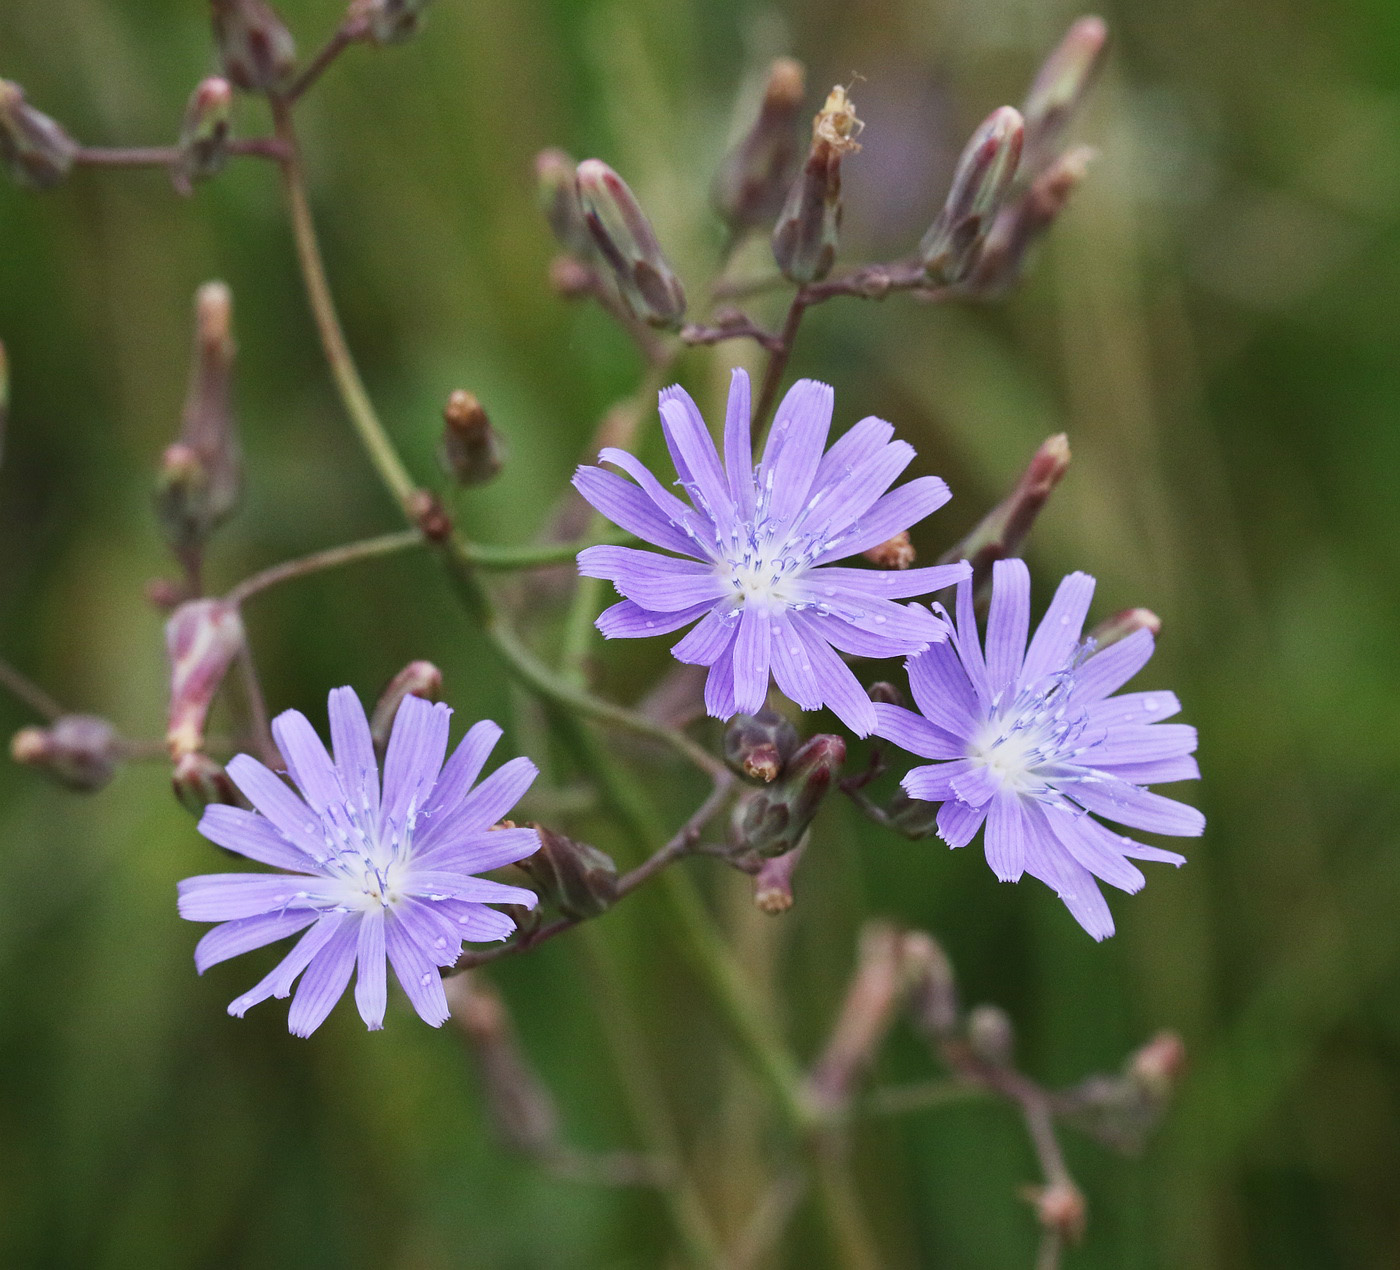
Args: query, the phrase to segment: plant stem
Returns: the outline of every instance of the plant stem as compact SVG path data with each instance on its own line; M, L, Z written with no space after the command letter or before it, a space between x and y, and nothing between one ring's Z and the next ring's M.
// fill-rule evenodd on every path
M510 571L542 568L573 563L578 553L589 546L602 544L623 545L634 540L631 536L620 533L606 533L570 542L501 545L485 544L459 539L458 552L461 559L480 569L488 571Z
M6 661L0 659L0 684L22 703L50 722L54 721L68 713L60 703Z
M800 289L793 298L776 343L771 349L760 392L754 409L752 430L756 438L760 434L773 409L782 378L791 355L796 336L808 304L804 290Z
M350 45L364 38L367 32L367 25L364 19L349 18L342 23L281 98L281 105L290 107L308 92L326 71Z
M423 539L417 531L409 530L392 533L328 549L276 565L250 576L230 590L225 597L229 604L240 605L253 596L280 584L326 570L395 553L422 545Z
M885 1117L918 1112L985 1098L991 1095L985 1087L960 1080L944 1078L910 1085L890 1086L875 1089L858 1104L858 1110L874 1117Z

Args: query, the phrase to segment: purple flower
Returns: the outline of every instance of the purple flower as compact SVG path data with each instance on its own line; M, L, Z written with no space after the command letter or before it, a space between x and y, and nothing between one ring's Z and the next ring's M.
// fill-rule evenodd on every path
M301 975L289 1013L289 1029L306 1037L324 1021L359 965L354 999L369 1030L381 1029L386 1007L386 957L420 1017L437 1027L449 1016L438 968L453 965L465 941L502 940L516 925L489 903L536 904L533 891L473 876L531 855L540 845L534 829L490 829L518 801L538 772L528 758L513 759L472 788L502 731L488 720L473 725L444 767L450 708L409 696L397 713L386 755L382 795L369 724L353 689L342 687L329 694L333 760L302 713L287 710L273 722L273 734L302 797L258 761L241 754L228 764L228 773L258 811L214 804L205 811L198 830L220 846L287 872L210 874L187 879L179 885L179 912L186 919L222 923L204 934L194 952L198 970L304 930L302 937L271 974L228 1006L236 1017L269 996L287 997Z
M1101 824L1096 815L1133 828L1177 836L1200 836L1206 823L1200 811L1142 788L1146 784L1198 778L1195 728L1162 722L1180 709L1176 695L1162 690L1111 696L1148 662L1155 642L1143 629L1100 651L1079 637L1096 582L1079 572L1064 579L1029 645L1029 574L1022 560L1010 559L995 564L985 655L978 636L970 580L958 585L955 634L907 663L918 714L881 703L875 732L913 753L939 761L911 770L902 782L911 798L941 803L937 816L938 835L954 849L968 844L984 823L986 860L1001 881L1018 881L1024 870L1056 890L1078 922L1097 940L1114 933L1113 920L1094 877L1132 894L1145 882L1131 858L1184 864L1184 856L1133 841Z
M660 393L660 411L665 439L688 503L669 491L630 453L605 447L599 457L631 476L635 484L599 467L581 466L573 483L590 503L619 526L674 555L617 546L590 547L578 555L581 574L611 580L624 600L603 612L596 625L609 638L660 635L697 623L672 649L678 661L710 667L705 693L707 712L722 719L763 708L771 673L780 691L805 710L829 706L857 735L869 735L876 723L871 701L837 652L869 657L907 656L947 638L947 626L927 609L894 601L937 591L968 575L966 564L894 571L833 567L832 563L881 545L942 506L950 497L945 481L928 475L886 492L915 455L911 445L892 439L892 425L870 416L826 449L834 398L830 386L806 379L795 384L782 401L756 471L751 450L749 379L743 370L732 372L722 463L694 400L677 386Z

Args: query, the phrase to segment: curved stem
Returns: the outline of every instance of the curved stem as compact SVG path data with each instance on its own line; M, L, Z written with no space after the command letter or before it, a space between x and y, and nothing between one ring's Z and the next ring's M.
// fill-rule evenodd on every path
M230 590L225 597L228 604L239 605L258 593L285 582L344 565L395 553L422 545L423 539L416 530L393 533L325 550L276 565L250 576Z

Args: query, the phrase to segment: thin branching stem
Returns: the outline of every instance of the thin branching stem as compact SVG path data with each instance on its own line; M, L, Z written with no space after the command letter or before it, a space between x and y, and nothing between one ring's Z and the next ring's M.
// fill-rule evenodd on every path
M362 17L349 17L341 24L281 97L281 104L288 107L294 104L306 94L329 68L351 45L365 38L368 28L367 20Z
M317 552L270 567L247 578L230 590L225 598L229 604L241 605L253 596L278 585L323 571L408 550L423 545L422 536L415 530L395 532Z
M50 722L54 721L68 713L59 702L9 663L0 658L0 685L26 706Z

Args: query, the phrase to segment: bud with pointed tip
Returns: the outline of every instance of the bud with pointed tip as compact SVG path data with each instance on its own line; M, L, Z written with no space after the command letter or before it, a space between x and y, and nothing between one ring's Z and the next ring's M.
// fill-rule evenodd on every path
M1037 174L1055 157L1069 123L1077 111L1101 64L1108 35L1107 27L1102 18L1090 15L1079 18L1071 26L1061 42L1044 61L1028 93L1023 108L1026 130L1026 165L1028 173Z
M0 78L0 159L18 184L34 189L49 189L61 183L71 170L80 150L78 143L56 121L29 105L20 86Z
M225 76L238 88L247 92L275 94L288 85L296 70L296 45L292 34L275 10L264 0L211 0L211 15L215 42Z
M796 171L799 149L796 127L805 90L805 73L801 62L783 56L772 63L758 117L735 147L726 155L715 177L712 192L713 204L721 217L735 232L771 224L781 208Z
M441 466L459 485L471 487L487 483L499 474L505 463L505 446L499 435L493 428L486 412L475 395L465 390L454 391L444 409L444 427L438 453Z
M571 255L581 260L587 260L596 256L596 249L580 199L577 178L577 164L569 154L557 148L546 148L535 157L535 170L539 203L553 234L560 245Z
M177 799L186 810L198 818L209 805L220 804L247 807L248 803L239 792L222 765L201 752L184 753L175 763L172 770L172 787Z
M220 77L208 77L198 85L189 99L178 143L179 159L172 169L172 180L177 192L189 195L195 183L217 176L226 167L229 157L233 92L229 81Z
M42 771L67 788L80 792L95 792L106 786L114 776L121 753L121 741L114 727L106 720L95 716L67 715L59 718L46 728L28 727L15 734L11 742L11 755L15 762Z
M800 285L822 280L831 270L837 255L842 215L841 164L844 157L861 149L855 138L863 127L844 88L839 85L833 88L820 112L814 117L812 141L804 167L789 191L772 236L772 250L777 265L786 277Z
M765 858L781 856L797 847L835 781L847 754L844 740L836 735L820 734L808 740L786 763L781 777L772 784L752 792L736 806L731 837L736 847Z
M974 133L960 156L943 209L920 243L919 255L929 279L939 285L954 285L966 279L973 270L985 240L1013 184L1021 155L1024 129L1021 114L1011 107L1001 107L988 116Z
M650 222L630 188L616 172L598 159L587 159L577 169L578 193L586 224L598 250L613 274L620 295L634 317L657 328L679 328L687 306L684 288L665 257Z
M1014 1059L1015 1031L1009 1015L999 1007L992 1005L979 1005L970 1012L967 1021L967 1040L972 1053L982 1062L993 1067L1006 1069L1012 1066Z
M966 559L973 565L973 588L980 595L990 586L993 563L1016 553L1027 537L1039 513L1068 469L1071 456L1067 435L1058 434L1049 438L1039 447L1009 495L990 512L969 534L941 558L941 564Z
M374 746L381 759L385 752L399 708L406 697L413 696L432 702L441 701L443 682L442 672L431 661L415 660L408 664L392 678L380 695L372 713L370 725Z
M171 689L167 741L173 761L203 748L207 713L228 669L244 645L244 628L237 608L219 599L203 599L187 602L176 609L166 624L166 641L171 670Z
M1113 615L1092 628L1088 636L1098 652L1140 630L1148 630L1155 638L1160 632L1162 623L1160 618L1150 610L1143 608L1131 608Z
M368 0L363 9L370 40L381 47L403 42L415 36L421 30L430 0Z
M532 855L518 861L517 866L528 875L541 897L567 918L582 920L597 916L612 906L618 898L618 870L611 857L591 845L576 841L531 821L539 836L540 848Z
M797 747L798 737L796 730L788 720L777 712L765 707L756 714L735 716L726 729L723 741L725 761L735 773L760 783L771 783L782 773L784 766Z

